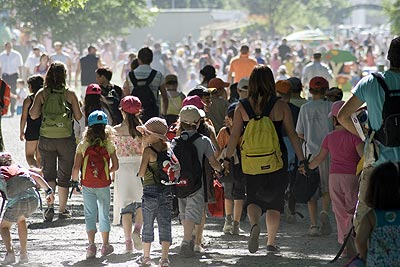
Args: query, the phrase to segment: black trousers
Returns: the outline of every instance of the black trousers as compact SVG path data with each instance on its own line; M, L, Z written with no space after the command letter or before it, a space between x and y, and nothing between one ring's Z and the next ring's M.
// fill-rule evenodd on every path
M16 94L16 82L18 78L18 73L9 74L3 73L2 76L2 78L10 87L11 94ZM15 98L11 98L10 101L11 101L10 110L12 115L14 115L15 111L16 100Z

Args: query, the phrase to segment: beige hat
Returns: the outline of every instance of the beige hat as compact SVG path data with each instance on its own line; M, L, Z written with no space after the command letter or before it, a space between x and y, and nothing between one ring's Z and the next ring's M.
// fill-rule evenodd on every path
M237 88L241 90L248 90L249 84L249 78L245 77L246 78L242 78L239 82Z
M201 116L199 110L196 106L192 105L187 105L182 108L179 114L180 120L181 122L186 123L190 125L196 125L199 121L201 118Z
M139 126L136 127L137 130L143 134L146 132L149 134L155 135L159 138L163 140L167 140L166 134L168 130L168 127L166 122L165 119L163 119L158 117L154 117L150 119L143 125Z

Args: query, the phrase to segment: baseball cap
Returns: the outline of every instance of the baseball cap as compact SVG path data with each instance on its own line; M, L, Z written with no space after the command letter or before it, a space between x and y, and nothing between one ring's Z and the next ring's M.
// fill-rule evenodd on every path
M196 106L192 105L187 105L182 108L179 114L179 120L184 123L191 125L196 125L201 118L201 116L199 110Z
M281 94L288 94L291 90L291 83L289 81L285 80L280 80L275 83L276 88L276 91Z
M102 111L100 110L96 110L91 113L90 114L88 118L88 126L92 126L96 124L102 124L107 125L108 123L107 115Z
M12 157L10 153L6 152L1 152L0 155L0 166L10 166L12 162Z
M230 84L226 82L225 83L222 79L218 78L215 78L211 79L208 83L208 88L214 88L218 89L228 87Z
M331 112L329 112L328 117L333 117L331 116L337 117L338 113L340 109L343 105L346 102L341 100L339 101L337 101L333 103L331 108Z
M178 80L177 76L173 74L170 74L165 77L165 82L166 84L172 82L178 82Z
M203 103L201 99L199 96L195 95L196 96L189 96L184 99L182 103L182 107L190 105L196 106L199 110L200 115L201 117L205 117L206 114L205 114L204 110L203 110L205 106L204 101Z
M390 61L400 61L400 37L395 37L391 42L388 52L387 59Z
M326 89L324 90L329 89L329 83L325 78L318 76L312 78L309 83L309 88L312 89L317 90Z
M142 106L141 102L139 98L135 96L125 96L122 100L121 98L120 106L123 111L127 113L135 115L135 114L139 113L142 108Z
M242 78L239 82L237 88L238 86L238 89L242 90L246 90L246 92L249 88L249 78L246 77Z
M143 125L139 126L136 127L137 130L143 134L145 133L157 136L159 138L162 140L167 140L166 134L168 130L168 126L167 125L166 120L158 117L154 117L150 119Z
M101 89L99 85L97 84L91 84L87 86L86 91L86 95L100 95L101 93Z
M214 88L207 88L201 85L196 85L188 94L188 96L192 96L196 95L201 97L202 96L207 96L215 92L217 90Z
M303 87L300 79L296 77L289 77L291 78L287 79L291 84L291 89L293 93L299 93L301 92Z

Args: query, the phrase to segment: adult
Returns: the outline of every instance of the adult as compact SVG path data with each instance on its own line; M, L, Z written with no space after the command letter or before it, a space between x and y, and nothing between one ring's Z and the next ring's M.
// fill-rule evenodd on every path
M53 189L58 185L59 206L59 213L58 218L61 219L69 218L71 215L66 208L68 197L69 188L76 147L76 144L71 122L70 136L59 138L57 133L60 127L49 127L44 123L46 115L43 106L51 95L61 90L65 97L65 101L63 105L66 104L71 112L71 119L80 120L82 115L79 105L78 99L75 93L67 88L66 82L67 72L65 65L57 61L51 64L45 79L44 88L40 89L36 95L29 113L32 119L37 119L43 114L43 118L40 130L39 145L39 150L41 157L41 164L43 168L43 174L45 179ZM54 214L54 206L49 206L44 215L45 221L52 221Z
M162 52L161 46L158 42L154 44L153 59L150 65L151 68L161 72L162 75L165 75L166 71L166 67L163 60L164 55Z
M282 62L286 59L286 55L291 53L291 49L287 44L287 39L282 39L282 43L281 44L278 48L279 57L280 57Z
M147 47L141 48L138 53L138 60L139 66L131 72L137 80L137 85L142 86L149 79L151 74L153 70L150 66L153 60L153 53L151 49ZM166 115L168 107L168 98L164 82L164 77L161 72L154 70L156 72L149 86L155 98L156 102L156 116L160 116L160 99L159 95L161 94L163 104L162 106L161 115ZM132 79L128 76L123 86L125 95L130 95L134 87ZM150 101L147 99L140 99L144 108L142 118L144 122L151 118L150 117L147 111L144 103L148 103Z
M23 62L21 54L18 51L14 50L12 44L9 42L5 42L5 49L0 55L0 71L1 77L9 86L11 91L11 95L16 95L16 82L19 76L22 78L23 70ZM11 100L10 111L12 116L14 115L15 111L16 98L12 97Z
M308 85L309 85L310 80L314 77L322 77L328 81L329 82L333 79L333 75L331 69L326 65L321 62L322 57L322 53L314 53L313 56L313 61L309 63L304 67L302 75L302 84L305 85L305 89L306 99L310 98L309 89Z
M245 77L249 77L251 73L255 66L257 66L257 61L249 56L249 48L247 45L243 45L240 49L240 55L236 57L232 58L231 62L230 60L230 65L228 75L228 82L239 82L240 80L241 79Z
M282 153L282 159L285 165L279 170L270 174L250 175L245 175L246 179L247 201L247 212L251 226L250 238L248 242L249 252L254 253L258 250L260 229L258 225L262 214L266 211L266 222L268 234L267 243L267 251L277 251L278 247L275 245L275 241L280 222L280 212L283 212L284 206L284 193L288 183L287 170L286 148L281 135L281 127L284 127L299 160L304 160L301 148L301 145L293 126L293 119L288 104L282 100L278 100L273 107L268 117L273 121L277 133L279 137L279 141ZM266 108L270 98L275 96L275 84L273 74L270 68L266 66L260 65L253 69L249 79L249 96L247 100L256 114L261 115ZM243 129L249 121L249 117L242 103L239 103L235 111L232 131L226 152L226 157L224 161L225 170L229 170L230 161L226 160L231 158L242 134ZM272 199L268 200L260 198L264 193L273 195ZM261 193L261 189L270 191L270 193L265 192Z
M256 59L258 64L265 64L265 60L263 56L262 57L261 48L255 48L255 59Z
M359 135L358 134L350 116L354 113L366 102L368 110L368 119L371 132L376 132L381 128L383 120L382 115L383 106L385 101L385 93L375 77L369 75L360 80L360 81L351 92L353 93L340 110L338 116L339 122L349 131L355 135ZM384 162L391 161L395 162L400 161L400 146L389 147L384 145L371 135L366 138L366 144L364 150L364 168L360 178L359 198L354 221L354 225L357 232L361 218L369 209L366 203L366 192L373 167L377 166ZM388 52L387 58L391 64L388 70L381 73L384 80L390 90L396 90L400 88L400 37L396 37L391 42Z
M210 88L216 88L216 92L212 96L212 104L209 109L207 113L207 117L211 120L215 128L217 134L224 125L227 108L228 110L229 102L223 97L227 95L226 94L226 90L225 88L229 86L229 83L224 82L219 78L214 78L209 81L208 86Z
M64 52L63 51L63 44L60 42L58 41L54 43L54 49L55 53L51 54L50 57L50 63L57 61L61 62L66 66L68 75L68 84L71 84L72 75L71 77L72 69L72 61L70 57Z
M9 86L5 81L0 78L0 96L2 96L0 99L0 152L3 152L4 150L4 145L1 127L1 117L7 113L9 104L10 104L10 88Z
M26 77L28 77L33 74L35 73L35 68L40 62L41 52L38 46L34 46L32 49L32 53L27 57L24 67L25 65L26 71Z
M111 81L113 73L111 69L107 67L102 67L95 70L95 77L97 82L100 86L101 90L101 93L106 99L110 108L111 117L108 118L112 120L111 126L119 125L123 120L121 112L119 108L120 102L124 94L121 88L115 84L112 84Z
M96 69L101 68L101 63L100 59L96 54L97 50L94 46L90 45L88 48L88 54L80 58L77 64L75 75L75 88L78 89L78 81L81 76L81 98L84 98L87 86L90 84L96 83Z
M208 85L208 83L211 79L216 78L216 69L211 65L205 65L200 71L201 77L202 75L202 80L200 84L201 85L205 87L209 86Z

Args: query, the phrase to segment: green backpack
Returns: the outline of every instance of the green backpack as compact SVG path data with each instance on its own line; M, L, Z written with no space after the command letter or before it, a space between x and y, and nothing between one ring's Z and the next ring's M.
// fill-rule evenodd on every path
M52 89L51 93L47 97L42 107L42 122L40 130L40 135L47 138L66 138L71 136L73 127L72 112L66 99L66 89Z

